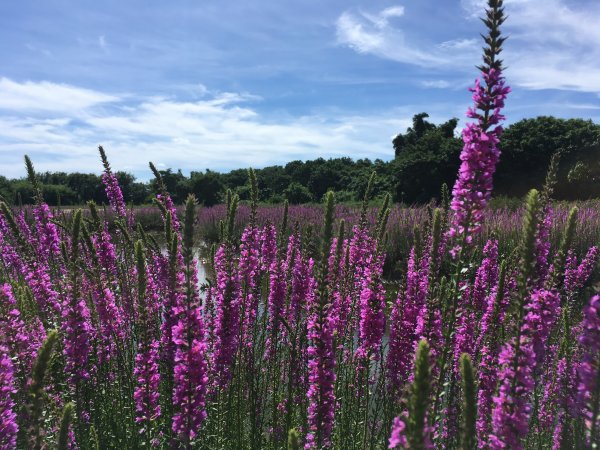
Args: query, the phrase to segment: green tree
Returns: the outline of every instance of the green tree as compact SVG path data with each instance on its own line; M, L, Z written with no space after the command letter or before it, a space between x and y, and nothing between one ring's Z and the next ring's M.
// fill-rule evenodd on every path
M284 192L285 197L289 202L291 204L299 204L311 202L313 200L311 193L307 187L297 182L291 182Z
M396 157L391 164L391 176L394 180L393 192L395 200L407 203L426 202L438 195L441 185L445 183L451 186L455 179L459 164L459 157L462 146L462 140L454 136L457 119L452 119L438 126L426 121L427 113L414 115L412 128L408 128L406 133L397 135L393 142Z
M190 182L192 193L195 195L199 202L206 206L211 206L220 202L225 188L223 181L221 179L221 175L217 172L206 170L206 172L192 172L190 176Z
M574 199L600 196L600 188L592 180L595 173L600 173L598 162L600 158L600 126L590 120L576 119L563 119L545 116L522 120L511 125L504 131L500 144L502 154L497 172L496 181L497 192L509 196L523 196L530 188L542 186L551 157L555 152L560 154L559 168L554 197L564 199ZM589 168L588 176L576 176L578 162Z

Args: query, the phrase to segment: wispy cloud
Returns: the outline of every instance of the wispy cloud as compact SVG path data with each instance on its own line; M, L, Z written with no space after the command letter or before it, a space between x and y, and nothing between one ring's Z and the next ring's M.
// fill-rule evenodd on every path
M2 77L0 81L0 109L32 112L39 111L61 113L79 111L104 103L114 102L120 99L115 96L65 84L59 84L45 81L39 82L28 81L21 83Z
M511 84L532 90L551 89L591 92L600 92L600 48L597 44L600 40L600 4L587 1L575 3L564 0L547 0L542 7L536 0L505 0L506 10L509 17L505 25L505 31L510 37L505 46L506 51L503 55L507 63ZM392 24L387 20L384 10L376 14L348 11L342 13L336 23L338 41L362 53L367 53L403 63L437 70L471 68L479 52L479 40L460 37L440 43L425 43L421 35L407 33L398 23ZM468 19L474 19L482 15L487 2L483 0L460 0ZM462 19L458 13L456 20Z
M451 86L450 82L449 82L445 80L425 80L421 82L422 87L431 88L443 89L447 88Z
M103 51L107 52L108 50L108 45L106 39L104 35L100 35L98 38L98 44Z
M292 159L304 159L322 156L342 156L381 158L388 159L392 154L390 142L388 138L409 125L412 111L408 108L367 116L314 114L274 121L251 106L258 98L248 94L231 93L209 94L199 101L182 101L167 98L135 99L129 97L117 98L100 92L62 86L70 92L86 93L90 100L69 111L63 104L54 112L56 119L26 117L34 100L19 104L12 102L12 112L0 122L0 173L11 176L23 174L20 162L24 153L30 153L33 159L41 161L37 166L39 170L70 170L99 171L95 146L105 144L115 168L129 170L147 177L147 162L151 160L167 167L198 170L207 167L218 169L284 163ZM3 83L14 91L44 92L49 83L19 83L4 78ZM111 108L101 107L101 101L113 101Z
M460 39L427 45L421 37L407 36L403 28L390 24L389 17L397 17L404 16L404 8L399 7L385 9L376 13L372 13L361 11L346 11L339 16L336 23L337 40L342 45L346 45L360 53L367 53L403 63L429 68L434 68L460 66L471 60L473 55L477 55L478 45L475 40L467 39ZM390 10L397 10L398 14L390 15Z

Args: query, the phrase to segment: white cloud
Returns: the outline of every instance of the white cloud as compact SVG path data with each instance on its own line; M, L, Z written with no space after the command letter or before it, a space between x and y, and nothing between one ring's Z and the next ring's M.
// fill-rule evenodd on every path
M600 5L593 3L568 4L563 0L547 0L542 8L536 2L521 0L513 0L507 4L508 19L506 23L506 31L509 36L504 56L508 66L508 75L515 84L531 89L557 89L590 92L600 92L600 49L597 44L600 40Z
M347 11L341 14L336 23L337 40L342 45L346 45L360 53L369 53L387 59L428 68L466 65L477 53L476 41L468 39L458 39L428 46L420 43L421 39L409 39L401 28L390 25L388 18L404 16L404 8L398 7L392 16L389 10L397 8L387 8L375 14L363 12L355 12Z
M115 169L132 171L148 176L147 163L152 161L165 167L199 170L204 168L225 169L283 163L293 159L308 159L320 156L345 156L389 159L392 155L391 142L385 138L404 130L409 126L414 107L410 106L370 116L354 116L342 113L322 115L316 114L300 117L276 118L266 117L249 103L258 99L248 94L222 93L208 94L200 100L182 101L171 98L150 98L134 100L130 97L112 100L111 108L93 108L98 103L88 102L89 108L84 111L74 109L68 112L63 105L43 118L29 117L29 102L16 106L0 120L0 174L11 177L23 175L22 156L29 153L39 171L53 170L90 171L97 172L101 169L96 152L97 144L104 145ZM111 97L98 91L90 91L70 86L69 89L87 92L93 99ZM28 89L34 91L47 83L27 82ZM6 79L6 85L19 84Z
M588 92L600 92L600 48L597 44L600 40L600 4L595 2L568 2L564 0L546 0L543 5L533 0L505 0L505 8L508 18L503 27L505 34L509 36L503 55L507 66L507 76L510 84L532 90L553 89ZM422 37L409 34L401 27L391 25L386 18L383 10L377 14L347 11L340 15L336 24L338 42L352 48L361 53L368 53L383 58L436 70L472 70L473 65L478 62L482 42L478 39L460 37L446 42L423 44ZM482 15L487 2L483 0L460 0L468 19L476 19ZM473 22L473 36L481 29L479 20Z
M392 6L394 7L389 7L380 12L380 16L386 18L396 17L400 17L404 15L405 11L404 7L402 6Z
M39 82L28 81L19 83L7 78L0 78L0 109L34 112L38 111L59 113L85 110L94 106L119 100L119 97L64 84L58 84L45 81Z
M448 81L444 80L425 80L421 82L421 86L428 88L433 88L444 89L450 87L450 83Z

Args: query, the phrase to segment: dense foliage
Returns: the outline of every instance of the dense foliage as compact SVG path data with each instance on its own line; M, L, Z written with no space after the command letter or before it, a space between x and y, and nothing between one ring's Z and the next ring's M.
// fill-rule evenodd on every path
M378 175L373 194L374 198L382 198L388 192L392 193L395 201L408 204L424 203L439 197L441 184L452 185L458 166L462 140L456 136L456 118L437 126L428 122L426 112L413 117L413 126L393 139L394 159L388 162L380 160L341 158L290 162L283 166L270 166L256 171L260 190L260 201L280 204L285 198L292 204L320 202L328 190L335 191L338 202L357 202L363 197L368 177L374 170ZM561 154L555 198L568 200L600 198L600 126L588 120L540 117L519 121L507 127L500 146L504 155L498 167L494 192L496 196L523 197L530 188L541 185L553 154ZM211 171L191 172L190 176L169 169L160 171L165 184L177 204L182 204L191 192L205 205L209 206L223 202L226 190L231 189L243 200L249 200L246 170L240 169L225 173ZM76 205L90 199L99 204L108 202L99 176L92 174L54 172L39 175L46 201L51 205ZM148 183L136 181L132 175L122 172L116 172L126 202L138 205L151 202L151 193L156 190L155 180ZM33 203L32 191L26 179L9 180L0 176L0 195L10 203Z
M226 193L223 219L218 222L216 243L206 254L198 255L195 229L200 222L194 196L187 197L180 221L164 177L152 164L155 207L161 212L163 246L137 222L103 149L99 148L104 171L101 178L111 213L103 214L92 201L87 208L55 214L47 205L31 160L25 158L34 204L31 208L13 208L0 201L0 449L200 448L205 449L377 449L381 448L440 449L592 449L600 443L600 296L594 290L600 252L596 245L579 250L583 217L574 206L562 221L550 200L558 181L556 158L541 190L530 190L520 213L521 232L511 236L486 236L493 177L500 155L504 102L510 92L502 74L500 25L504 22L502 0L489 0L484 22L487 27L481 76L471 91L474 104L466 114L474 120L463 130L460 166L450 198L413 223L415 235L402 263L401 283L392 283L384 275L391 211L389 194L375 211L367 205L377 186L375 172L365 181L363 201L353 224L337 218L334 192L325 192L319 227L290 225L291 209L275 222L259 218L259 178L251 169L246 190L249 200L246 221L238 223L239 196L230 190Z

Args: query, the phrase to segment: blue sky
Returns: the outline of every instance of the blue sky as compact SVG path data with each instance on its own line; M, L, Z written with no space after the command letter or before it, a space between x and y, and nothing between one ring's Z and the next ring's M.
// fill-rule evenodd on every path
M344 156L389 159L393 156L391 137L407 128L413 115L426 110L435 122L463 116L470 100L467 88L477 75L474 65L479 64L482 0L408 0L400 1L306 0L225 2L221 0L109 0L103 1L23 0L0 2L0 174L10 177L23 176L23 154L30 154L38 171L55 170L97 172L101 169L96 147L104 144L113 167L148 180L147 162L184 171L209 169L222 170L280 164L295 159ZM508 41L504 53L507 80L514 90L507 102L506 114L510 122L539 115L600 119L600 3L590 0L506 0Z

